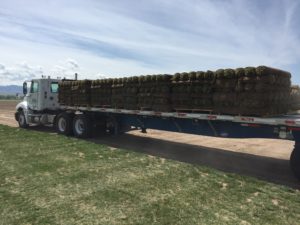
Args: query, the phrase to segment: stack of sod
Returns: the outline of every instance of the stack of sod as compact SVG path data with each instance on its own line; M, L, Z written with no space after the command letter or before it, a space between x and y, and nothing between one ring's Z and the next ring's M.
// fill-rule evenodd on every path
M138 101L138 105L139 109L144 110L152 110L153 100L152 93L154 89L155 81L155 77L150 75L145 75L147 76L140 76L139 79L139 86Z
M235 88L237 83L237 79L235 71L231 69L220 69L214 72L214 74L215 82L213 86L213 111L216 113L233 114L237 114L238 112L238 107L237 96Z
M191 91L192 82L189 77L189 73L184 72L182 73L177 73L173 76L172 81L172 106L175 111L180 110L189 110L192 108Z
M291 87L290 102L290 109L293 111L300 110L300 87L298 85L294 85Z
M132 77L124 78L124 87L123 92L124 100L124 108L126 109L133 110L137 109L138 98L137 96L139 89L139 81L137 76Z
M59 89L58 100L59 104L64 105L73 105L72 101L71 90L71 85L72 85L71 81L63 81L59 82Z
M208 111L212 110L212 90L214 82L214 75L212 71L202 72L203 71L200 71L196 72L191 72L189 73L189 77L191 84L190 91L190 95L192 106L192 110L201 111Z
M171 80L172 76L170 75L165 74L163 75L156 75L155 78L155 85L153 89L152 90L153 103L152 108L154 111L158 111L165 112L171 111L172 108L171 103Z
M173 76L167 75L160 75L133 77L126 78L99 80L91 82L86 80L82 81L74 81L70 82L64 81L60 83L59 99L59 103L63 105L74 105L85 106L90 105L90 90L92 90L92 106L110 106L114 108L136 109L160 111L185 110L191 111L212 110L216 113L224 114L265 116L283 114L289 111L292 103L294 108L298 103L293 103L295 96L299 96L299 88L294 88L291 93L290 73L276 69L263 66L256 67L239 68L235 70L230 69L202 72L178 73Z
M111 102L112 84L113 80L111 79L103 79L99 80L93 80L91 84L91 105L94 107L111 107Z
M117 78L113 79L112 87L111 102L111 106L114 108L124 108L124 96L123 98L124 92L124 82L125 78Z
M170 75L148 75L146 76L140 76L139 79L138 107L142 110L167 111L171 111L170 91L171 87L170 83L171 77Z
M173 76L172 83L172 103L173 109L177 111L184 110L195 110L199 111L204 110L211 110L212 106L212 87L214 80L213 72L209 71L205 72L199 71L198 72L182 73L177 73Z
M289 109L289 103L290 89L291 81L290 83L291 74L284 71L263 66L256 67L258 68L252 67L240 68L236 69L236 76L238 77L238 81L236 87L237 98L238 106L238 114L247 115L266 116L271 115L275 115L287 113Z
M90 106L90 93L91 81L89 80L82 80L78 81L72 81L71 91L72 101L73 104L70 105L81 106Z

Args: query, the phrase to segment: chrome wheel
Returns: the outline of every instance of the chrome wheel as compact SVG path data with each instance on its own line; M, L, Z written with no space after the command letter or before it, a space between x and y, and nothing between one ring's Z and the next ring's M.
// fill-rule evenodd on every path
M25 117L23 113L22 112L19 116L19 123L22 125L24 125L25 121Z
M55 124L56 130L59 134L70 135L72 135L73 134L72 125L74 114L70 113L67 113L63 112L59 114L55 120Z
M23 111L19 111L18 116L18 121L19 127L23 128L27 128L28 126L25 116Z
M93 128L92 122L89 116L85 114L78 114L77 116L76 114L73 120L73 132L76 137L81 138L87 138L92 136L92 132Z
M77 134L80 135L82 135L84 132L85 131L84 122L82 119L77 119L75 122L75 127L74 125Z
M58 124L58 128L60 132L65 132L66 131L67 123L65 118L61 117L62 118L59 118Z

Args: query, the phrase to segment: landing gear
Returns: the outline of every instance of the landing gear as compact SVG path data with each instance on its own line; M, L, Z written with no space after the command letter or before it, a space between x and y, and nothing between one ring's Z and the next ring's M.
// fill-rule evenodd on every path
M295 143L295 146L291 154L290 159L290 165L293 172L296 177L300 180L300 145L299 143Z
M56 124L56 129L57 133L62 134L69 136L73 134L72 125L72 123L74 115L75 114L63 112L57 116L55 126Z

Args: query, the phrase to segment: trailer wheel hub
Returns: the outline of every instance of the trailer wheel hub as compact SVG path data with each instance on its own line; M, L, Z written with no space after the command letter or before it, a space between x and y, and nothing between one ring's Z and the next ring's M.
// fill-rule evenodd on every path
M75 125L76 133L80 135L83 134L84 130L85 130L84 127L84 121L82 119L78 119L75 121Z
M65 119L66 118L61 117L58 122L58 128L60 132L64 132L66 129L66 123L67 123Z
M24 114L21 113L19 116L19 122L22 126L25 122L25 118Z

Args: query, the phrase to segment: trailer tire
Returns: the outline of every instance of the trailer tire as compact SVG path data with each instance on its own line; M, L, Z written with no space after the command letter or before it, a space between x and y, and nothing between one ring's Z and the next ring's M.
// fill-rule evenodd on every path
M73 134L72 126L72 122L73 120L74 114L63 112L64 113L60 113L56 118L55 124L57 133L69 136Z
M19 110L16 117L17 117L19 126L21 128L28 128L29 125L28 124L26 120L25 114L24 114L23 110Z
M76 115L73 120L73 132L75 137L80 138L88 138L92 136L93 132L93 125L91 120L88 115L82 114L78 114L80 115Z
M297 178L298 179L300 180L300 148L295 146L295 147L292 152L290 158L290 165L292 170L294 174Z

